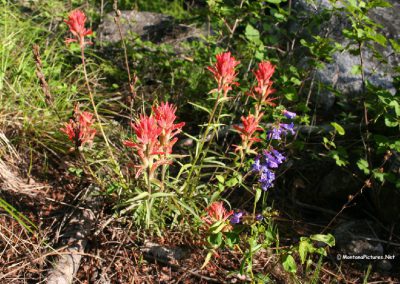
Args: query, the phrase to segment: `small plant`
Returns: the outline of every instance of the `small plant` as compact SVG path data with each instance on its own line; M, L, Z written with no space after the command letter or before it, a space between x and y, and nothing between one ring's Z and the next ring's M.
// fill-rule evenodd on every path
M74 143L75 150L77 150L84 146L85 143L91 145L95 136L96 132L92 125L94 123L93 114L85 111L81 113L80 108L78 103L75 107L73 114L73 118L68 122L70 123L65 123L65 127L60 130L65 133L70 141Z

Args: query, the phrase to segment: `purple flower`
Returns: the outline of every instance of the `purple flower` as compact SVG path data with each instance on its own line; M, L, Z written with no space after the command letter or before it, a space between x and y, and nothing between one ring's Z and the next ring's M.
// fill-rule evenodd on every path
M296 117L296 113L285 110L284 109L283 114L284 116L289 119L292 119Z
M254 162L252 166L252 171L259 171L261 170L260 155L257 155L254 160Z
M262 214L257 214L255 218L257 221L262 221L264 217L263 218Z
M243 216L243 212L236 212L238 213L234 213L231 218L230 221L231 224L237 224L241 223L241 219Z
M268 152L269 151L264 150L264 155L267 167L270 168L278 168L279 164L276 158Z
M262 168L261 175L259 181L261 184L261 188L265 191L267 191L269 188L273 187L273 183L275 179L275 173L269 169L265 166Z
M278 168L281 163L286 159L280 152L276 150L271 147L271 151L264 150L262 155L257 155L252 166L252 171L258 172L260 175L259 181L261 188L265 191L272 187L275 180L275 173L272 169Z
M268 135L268 139L282 140L281 139L282 129L279 127L275 127L271 129L273 130L269 132Z
M271 151L275 157L278 164L280 164L286 159L281 153L274 149L271 150Z
M295 133L293 127L294 129L294 123L292 122L289 124L280 124L281 128L283 128L283 129L286 135L289 131L293 136Z

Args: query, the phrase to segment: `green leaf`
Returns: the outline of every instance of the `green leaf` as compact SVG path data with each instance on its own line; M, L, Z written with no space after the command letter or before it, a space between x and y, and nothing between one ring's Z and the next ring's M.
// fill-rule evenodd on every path
M356 75L362 74L361 73L361 65L353 65L351 69L351 74Z
M338 133L340 135L344 135L345 133L345 131L343 127L339 124L335 122L331 122L331 124L335 129Z
M238 184L238 179L235 177L232 178L227 181L226 182L226 186L229 187L233 187Z
M216 175L216 177L219 182L219 183L224 184L225 180L225 178L221 175Z
M386 114L384 121L385 121L385 125L388 127L396 127L400 124L399 123L398 121L394 119L394 117L387 115Z
M259 200L261 196L262 192L263 191L259 188L257 188L255 196L255 200L254 203L257 203Z
M223 221L219 221L215 223L209 228L209 231L213 234L217 234L221 232L222 230L226 225L227 224Z
M360 159L359 161L358 159L357 165L359 169L363 171L366 175L370 174L369 166L367 161L364 159Z
M311 238L312 240L322 242L326 244L331 247L335 245L335 239L333 235L331 234L323 235L325 234L317 234L310 236L310 240Z
M400 106L398 102L394 100L390 102L389 105L393 107L395 111L396 115L396 116L400 117Z
M254 28L251 24L247 24L247 25L245 29L245 35L248 40L255 43L260 43L260 34L258 30Z
M203 264L200 269L201 269L205 268L211 259L211 258L213 254L212 250L211 252L210 250L207 255Z
M312 245L310 244L308 239L303 239L305 240L300 241L299 248L299 254L301 259L301 263L304 264L306 260L308 252L310 251L310 246L312 249Z
M205 107L192 102L189 102L189 104L193 105L195 107L208 113L209 114L212 112Z
M291 255L285 255L283 259L283 263L282 263L285 270L291 273L296 273L297 269L297 267L296 263L294 259Z
M389 39L390 42L394 50L398 53L400 53L400 42L398 39L397 41L394 39Z
M220 232L213 234L209 235L207 239L209 243L209 244L213 246L213 248L217 248L221 246L222 244L222 236L223 236L221 232Z

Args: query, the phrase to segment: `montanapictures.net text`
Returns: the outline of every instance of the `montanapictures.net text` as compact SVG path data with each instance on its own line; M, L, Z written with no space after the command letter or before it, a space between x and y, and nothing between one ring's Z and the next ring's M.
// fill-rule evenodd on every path
M365 255L367 254L361 255L349 255L343 254L341 257L341 259L346 260L393 260L395 259L395 255Z

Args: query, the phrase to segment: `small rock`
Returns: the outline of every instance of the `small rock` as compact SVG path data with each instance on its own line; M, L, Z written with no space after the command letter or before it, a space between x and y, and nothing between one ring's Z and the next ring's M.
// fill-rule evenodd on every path
M391 261L385 260L379 260L377 263L377 268L382 271L387 272L385 271L390 271L392 268L393 267L391 263L389 262Z
M382 256L384 252L382 244L378 242L374 241L370 241L369 239L377 239L378 229L376 225L369 221L365 220L351 220L341 224L335 229L333 233L335 237L336 243L336 247L344 254L351 256L351 255L358 256L363 255Z
M191 40L195 38L199 39L206 32L191 26L176 23L172 17L163 14L150 12L141 12L132 10L130 11L121 11L120 22L122 36L126 39L132 38L133 34L138 35L143 40L155 43L172 43ZM104 16L103 22L99 27L98 32L100 41L107 43L118 43L121 39L118 27L114 20L115 14L113 11Z
M360 74L354 74L352 71L353 67L360 64L360 57L351 54L347 51L339 52L333 54L332 62L327 64L321 69L316 70L315 77L317 81L326 85L344 95L344 99L351 99L363 92L362 78ZM400 60L400 56L393 51L390 44L388 42L385 47L373 43L373 47L380 52L387 63L383 63L376 59L374 55L374 50L369 47L364 47L362 52L365 77L372 85L386 89L395 94L396 90L393 84L393 78L396 74L395 69L399 64ZM383 27L377 31L381 33L388 39L400 39L400 19L398 16L400 12L400 2L393 0L388 0L392 5L392 7L371 9L368 15L374 22ZM343 34L342 29L352 27L347 15L337 12L334 14L330 12L330 17L313 31L309 32L305 31L303 37L312 41L312 35L318 35L322 37L329 37L335 42L340 44L344 47L349 45L349 40ZM294 0L293 4L298 14L304 19L322 15L327 11L333 10L333 5L337 5L338 1L332 5L332 1L324 0L308 1L306 0ZM334 104L335 92L328 90L318 92L318 100L319 106L326 110L332 108ZM295 21L291 29L297 30L300 26ZM350 48L357 48L356 46L350 45Z

